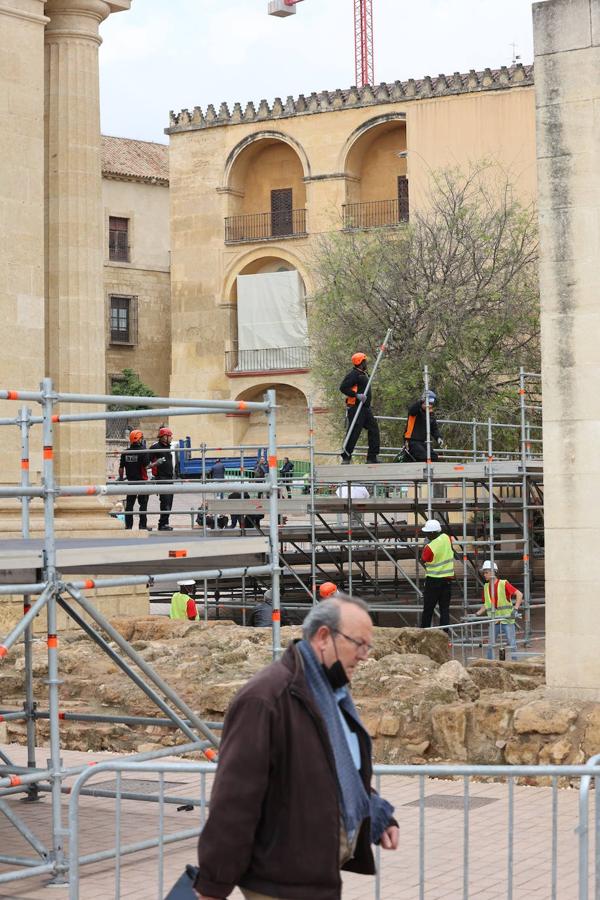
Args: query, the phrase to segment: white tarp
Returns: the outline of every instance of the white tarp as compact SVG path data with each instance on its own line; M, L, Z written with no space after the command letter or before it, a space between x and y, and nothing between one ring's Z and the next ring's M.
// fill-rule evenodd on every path
M240 356L238 369L252 368L251 354L242 351L263 350L281 350L285 348L304 348L308 346L308 332L303 284L297 270L279 272L237 276L238 349ZM290 358L296 355L290 352Z

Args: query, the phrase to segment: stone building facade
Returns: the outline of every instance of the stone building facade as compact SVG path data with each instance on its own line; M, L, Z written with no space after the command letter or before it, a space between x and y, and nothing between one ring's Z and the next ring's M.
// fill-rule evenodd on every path
M171 364L171 330L168 148L162 144L102 136L102 184L104 219L103 243L106 338L106 388L108 393L125 368L133 370L158 396L168 396Z
M187 110L170 116L170 154L172 273L172 393L246 400L259 398L267 387L275 387L282 402L279 429L280 441L307 440L305 406L309 395L319 405L318 387L311 382L309 343L299 339L296 346L275 345L258 308L262 287L271 292L277 273L299 272L300 305L309 306L314 284L312 269L316 244L320 234L338 230L402 225L415 207L424 203L431 170L450 165L464 166L484 159L496 162L510 177L525 202L536 196L535 109L532 67L519 65L509 68L338 91L254 105ZM202 422L202 439L219 443L260 442L264 427L243 414L229 417L229 433L223 433L223 422ZM197 423L184 421L179 424L198 438ZM248 331L248 309L256 324L256 332ZM257 289L246 276L261 277ZM237 293L244 291L243 310Z

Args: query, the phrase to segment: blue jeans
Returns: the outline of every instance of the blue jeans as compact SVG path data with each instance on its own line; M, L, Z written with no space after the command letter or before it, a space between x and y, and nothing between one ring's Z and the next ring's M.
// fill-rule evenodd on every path
M489 641L486 656L490 660L494 659L494 654L495 644L499 642L503 634L504 639L503 643L509 646L512 652L517 650L516 637L516 631L514 623L500 620L489 624Z

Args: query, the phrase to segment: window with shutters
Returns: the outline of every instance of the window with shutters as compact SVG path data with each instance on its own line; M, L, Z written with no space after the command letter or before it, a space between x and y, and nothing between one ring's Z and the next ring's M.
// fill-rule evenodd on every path
M400 222L409 222L409 191L408 178L405 176L398 176L398 217Z
M129 219L120 217L109 216L109 260L114 261L129 262L130 257L129 238Z
M293 192L291 188L271 190L271 232L273 236L293 235Z
M110 344L117 345L134 345L137 341L137 298L129 296L111 295L109 299L109 326Z

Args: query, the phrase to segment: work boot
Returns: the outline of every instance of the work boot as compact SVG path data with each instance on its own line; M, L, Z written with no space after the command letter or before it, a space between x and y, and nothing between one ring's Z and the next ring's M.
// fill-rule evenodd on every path
M367 464L379 464L378 458L377 457L371 458L367 457L367 461L366 459Z
M168 525L160 525L158 526L158 530L167 531L173 531L173 527L167 524Z
M341 465L350 465L351 463L351 457L347 457L343 455L342 454L341 461Z

